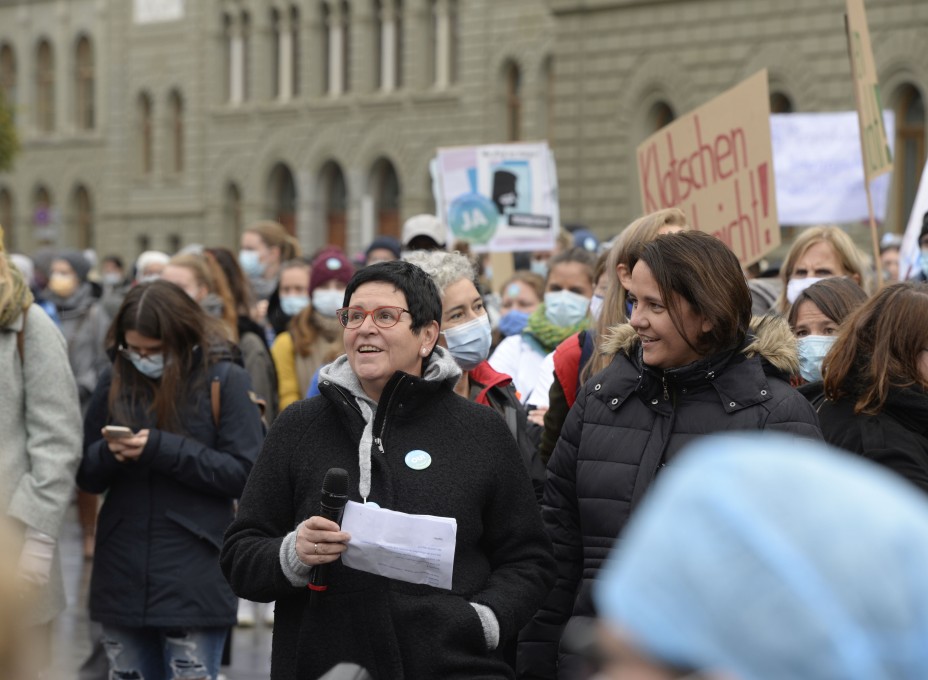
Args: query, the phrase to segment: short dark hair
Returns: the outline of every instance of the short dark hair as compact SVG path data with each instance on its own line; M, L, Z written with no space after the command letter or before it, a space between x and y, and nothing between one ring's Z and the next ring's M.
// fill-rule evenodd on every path
M701 354L709 354L729 349L741 343L746 336L751 319L752 299L741 265L732 251L718 238L702 232L691 230L662 235L641 245L630 254L630 271L640 261L644 261L650 269L676 329L689 344L683 325L680 311L675 303L674 293L687 301L695 313L703 316L712 326L711 330L701 335L693 349Z
M826 317L837 324L841 324L853 311L867 300L868 296L855 281L844 277L828 277L811 285L800 293L790 308L787 319L791 329L795 327L798 315L798 309L802 302L808 301L815 305Z
M402 260L375 263L358 270L351 279L345 291L343 305L348 306L353 293L362 285L373 282L384 282L392 285L405 295L407 308L412 318L411 330L416 333L433 321L441 323L442 309L441 295L431 276L418 266Z

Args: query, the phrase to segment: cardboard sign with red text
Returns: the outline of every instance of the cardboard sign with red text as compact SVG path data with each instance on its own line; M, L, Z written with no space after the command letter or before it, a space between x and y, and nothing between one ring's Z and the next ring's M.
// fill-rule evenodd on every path
M780 244L780 229L776 209L770 126L769 90L766 70L762 70L699 108L679 118L650 137L637 148L637 158L643 213L649 213L668 207L679 207L684 210L693 228L715 235L728 245L744 265L752 264Z
M879 86L863 0L847 0L847 27L851 67L854 78L855 96L858 110L865 176L867 182L876 177L893 169L893 162L884 124Z

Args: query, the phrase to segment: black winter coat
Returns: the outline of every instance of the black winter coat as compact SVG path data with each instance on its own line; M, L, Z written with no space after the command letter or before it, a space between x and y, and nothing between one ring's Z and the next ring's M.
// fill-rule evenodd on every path
M893 470L928 492L928 392L919 388L892 388L881 412L875 415L854 415L855 398L849 397L834 401L824 401L818 412L824 437L828 443L860 455Z
M583 678L577 657L558 651L562 633L568 638L594 614L590 588L613 545L660 469L687 443L700 436L721 431L777 429L821 440L816 415L807 401L786 383L785 376L799 368L794 340L784 320L768 318L758 321L757 334L735 350L662 372L643 365L638 338L629 324L613 327L602 348L616 356L611 364L584 384L569 414L549 464L542 508L545 525L553 542L558 569L557 582L546 602L520 636L518 663L521 678Z
M270 429L263 452L248 483L236 519L228 531L221 564L237 595L256 601L276 601L271 676L272 680L301 680L318 677L339 662L357 662L379 680L422 680L434 678L506 678L514 676L499 652L488 652L480 620L469 601L489 606L498 617L502 649L539 607L553 582L554 564L530 483L509 430L496 411L453 394L451 386L397 373L386 386L374 415L373 436L382 442L383 453L373 444L370 500L382 507L408 513L454 517L458 523L452 590L402 582L352 569L338 560L330 566L327 590L318 609L308 608L309 590L291 585L281 569L279 553L283 538L303 520L318 513L322 481L329 467L342 467L350 473L349 499L360 502L358 445L365 423L353 397L343 388L322 379L319 396L293 404L281 414ZM432 456L432 465L418 472L403 463L408 451L423 450Z
M107 493L98 520L90 596L90 619L106 624L129 627L217 627L235 625L237 601L220 570L218 559L224 533L233 517L233 500L239 496L260 450L263 433L259 411L247 394L251 384L244 369L225 360L210 366L201 380L192 383L201 385L181 408L188 436L156 429L153 416L139 413L137 429L150 428L149 440L137 462L118 463L99 432L105 424L120 424L112 421L106 405L112 376L108 369L94 391L85 421L84 456L77 475L78 485L88 493ZM219 429L214 424L211 409L209 381L215 376L221 378Z

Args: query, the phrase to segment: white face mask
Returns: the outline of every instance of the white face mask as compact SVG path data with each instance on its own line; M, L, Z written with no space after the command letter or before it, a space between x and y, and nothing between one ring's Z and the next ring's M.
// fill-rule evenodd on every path
M594 295L591 300L589 310L591 315L593 319L598 320L600 316L604 303L604 297L600 295Z
M312 294L312 301L313 309L322 316L335 318L337 310L341 307L344 299L344 290L326 289L315 289Z
M804 278L790 279L787 285L787 299L790 304L793 304L800 294L807 288L815 283L823 280L823 278L811 277L806 277Z
M487 359L492 339L489 317L485 314L469 322L442 331L449 351L462 370L469 371Z

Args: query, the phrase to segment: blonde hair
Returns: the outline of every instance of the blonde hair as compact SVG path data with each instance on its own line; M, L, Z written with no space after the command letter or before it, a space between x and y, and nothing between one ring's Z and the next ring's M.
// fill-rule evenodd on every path
M207 254L182 253L170 258L169 265L185 268L192 272L198 285L205 287L209 293L217 295L222 300L222 313L220 319L225 327L232 341L238 342L237 317L237 308L225 275L215 258Z
M680 208L667 208L639 217L627 226L615 240L605 259L604 271L608 273L609 280L600 315L595 327L598 340L603 338L609 327L626 322L625 308L626 300L626 292L618 277L617 267L621 264L630 270L631 256L645 244L657 238L663 228L671 226L689 229L686 215ZM612 356L596 350L581 372L581 380L585 380L601 370L611 361Z
M780 277L783 283L783 288L775 304L775 310L784 315L790 307L787 296L787 286L797 262L812 246L822 242L830 244L837 255L842 267L849 276L856 277L857 284L868 293L867 269L863 255L846 233L835 225L823 225L803 229L790 248L780 270Z
M302 256L302 250L297 240L287 232L285 228L278 222L269 220L262 220L251 225L245 229L246 233L254 233L259 236L264 244L270 248L277 247L280 251L280 264Z

